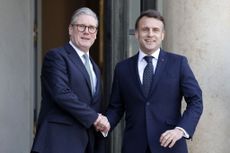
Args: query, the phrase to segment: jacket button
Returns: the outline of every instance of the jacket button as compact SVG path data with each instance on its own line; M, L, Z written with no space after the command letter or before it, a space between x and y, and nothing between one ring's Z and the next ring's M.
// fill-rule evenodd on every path
M148 106L151 104L148 102L145 104Z

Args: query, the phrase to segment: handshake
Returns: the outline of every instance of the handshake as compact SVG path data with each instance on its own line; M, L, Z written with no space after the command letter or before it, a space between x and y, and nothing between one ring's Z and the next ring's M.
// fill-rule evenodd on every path
M110 124L106 116L105 116L101 114L99 114L97 119L94 123L94 128L95 126L96 131L100 131L104 137L106 137L110 129Z

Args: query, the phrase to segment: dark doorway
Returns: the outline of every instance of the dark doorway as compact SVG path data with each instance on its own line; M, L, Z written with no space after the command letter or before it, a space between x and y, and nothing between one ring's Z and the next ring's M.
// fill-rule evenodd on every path
M100 14L101 7L97 0L61 0L52 1L42 0L42 18L41 16L42 22L41 26L42 32L42 53L43 57L44 55L49 49L61 46L65 43L69 41L68 30L68 28L71 16L73 12L77 9L81 7L88 7L95 11L98 16L100 21L101 16L99 16ZM101 65L100 57L101 49L103 49L104 48L100 48L99 41L101 38L100 31L99 32L97 36L97 39L90 52L93 57L97 63Z

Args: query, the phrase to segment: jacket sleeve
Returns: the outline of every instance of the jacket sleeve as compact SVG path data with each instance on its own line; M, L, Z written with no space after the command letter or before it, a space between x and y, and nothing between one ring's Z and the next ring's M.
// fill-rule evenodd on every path
M119 82L119 64L117 64L117 66L115 68L113 81L112 86L112 90L110 98L110 101L108 109L106 113L106 117L107 116L110 123L112 129L116 126L122 117L124 113L124 103L122 99L122 97L120 93Z
M202 96L202 92L196 79L190 67L189 66L187 59L184 57L182 57L181 68L181 78L180 82L181 90L187 105L185 111L184 111L181 119L178 126L181 127L189 134L190 138L191 138L194 132L199 120L203 110L203 103Z

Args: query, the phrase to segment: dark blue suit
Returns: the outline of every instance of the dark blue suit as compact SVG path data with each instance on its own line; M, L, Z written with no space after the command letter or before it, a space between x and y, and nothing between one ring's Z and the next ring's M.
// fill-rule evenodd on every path
M90 78L80 58L71 45L67 44L64 47L53 49L46 54L43 65L41 78L42 86L42 100L41 111L39 117L36 135L32 149L34 151L41 153L102 153L103 145L103 140L100 134L95 131L93 125L92 125L97 118L97 113L101 111L101 91L100 72L98 67L91 59L97 79L96 92L92 97L90 86Z
M175 128L176 126L181 127L192 137L203 109L202 100L202 92L189 66L186 58L182 56L166 52L161 49L153 82L151 86L149 97L145 97L142 91L141 84L138 72L138 54L117 64L115 70L110 103L107 114L111 127L114 128L125 112L125 127L122 146L122 153L145 153L147 147L148 145L152 153L187 153L187 146L184 138L180 139L171 149L162 147L161 146L159 141L161 134L167 130ZM181 114L181 101L184 96L187 106L185 111Z

